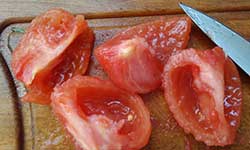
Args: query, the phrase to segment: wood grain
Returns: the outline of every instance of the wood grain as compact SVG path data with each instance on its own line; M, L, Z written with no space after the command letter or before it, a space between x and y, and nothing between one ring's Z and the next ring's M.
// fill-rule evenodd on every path
M1 34L0 41L0 52L3 57L0 62L0 128L0 149L7 150L17 149L34 150L46 149L50 150L61 149L75 149L71 142L67 137L62 127L55 118L52 113L50 107L33 104L21 103L18 99L25 93L25 89L22 84L11 77L11 72L9 72L9 68L11 57L11 50L15 48L22 35L21 33L13 33L11 29L14 27L26 28L29 23L17 23L9 25ZM236 144L224 148L212 147L208 148L202 143L195 141L192 136L185 134L175 121L172 115L169 111L163 96L162 91L158 90L142 96L147 106L150 110L153 127L152 135L149 144L143 149L148 150L187 149L187 143L191 143L193 150L212 149L226 149L237 150L250 149L250 78L241 71L241 75L243 87L243 93L244 99L242 120L241 125L238 131L238 135L236 140ZM116 18L94 19L87 19L94 31L96 36L95 47L107 39L111 37L116 33L130 26L156 19L161 16L149 16L147 17L134 17ZM241 34L246 38L250 38L250 11L246 11L242 12L209 13L218 19ZM201 49L211 48L215 45L194 26L192 27L191 39L188 46ZM106 75L99 66L94 57L92 57L88 72L90 75L103 77ZM180 16L178 15L169 15L165 17Z
M21 22L29 20L33 17L51 8L56 7L61 7L70 11L73 13L81 13L85 14L87 18L95 18L118 17L139 16L152 15L156 15L171 14L182 13L182 11L179 7L178 4L180 0L115 0L52 0L0 0L0 29L7 25L11 23ZM184 3L207 12L215 11L217 12L250 10L250 0L228 0L224 1L214 0L181 0Z
M0 92L1 90L0 99L1 100L0 107L0 120L1 124L0 137L0 149L4 148L9 150L18 147L19 144L18 141L19 134L17 130L21 129L20 128L18 124L18 121L16 121L17 117L17 113L15 111L15 102L13 101L19 100L12 97L12 92L16 90L8 84L10 83L6 82L11 79L8 79L8 74L9 74L6 67L7 67L4 62L3 57L0 57Z

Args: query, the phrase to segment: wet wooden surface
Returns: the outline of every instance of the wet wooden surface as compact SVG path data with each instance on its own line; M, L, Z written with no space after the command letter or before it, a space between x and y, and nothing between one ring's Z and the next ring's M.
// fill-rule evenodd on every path
M110 5L110 1L89 0L79 1L75 0L69 1L30 0L15 1L0 0L0 27L1 31L0 40L0 138L0 150L7 150L19 149L34 150L46 149L50 150L63 149L68 150L75 149L70 140L66 138L64 131L51 112L50 107L33 104L23 103L18 100L25 93L25 89L22 84L15 80L12 76L9 65L11 58L11 52L15 47L23 33L17 33L12 31L13 27L23 28L27 27L32 16L34 16L52 7L62 7L75 13L86 14L90 25L95 32L96 36L95 47L107 39L111 37L117 32L130 26L156 19L163 15L166 17L172 17L182 15L176 0L138 1L118 0ZM188 145L192 145L192 149L206 149L207 147L203 144L195 141L192 136L186 135L183 131L177 124L169 111L162 94L162 91L159 90L142 96L146 104L150 110L153 127L152 135L149 144L143 149L151 150L186 149ZM215 17L244 36L245 38L250 39L250 0L227 0L227 2L220 2L217 0L206 0L202 1L190 0L185 2L206 11L211 15ZM250 149L250 78L240 71L242 80L244 100L243 105L242 121L235 144L224 148L213 147L209 149L228 149L237 150ZM191 39L189 43L189 47L204 49L214 47L213 43L209 40L194 25L192 28ZM98 76L102 76L105 74L100 70L95 70L99 68L93 56L89 68L88 74Z

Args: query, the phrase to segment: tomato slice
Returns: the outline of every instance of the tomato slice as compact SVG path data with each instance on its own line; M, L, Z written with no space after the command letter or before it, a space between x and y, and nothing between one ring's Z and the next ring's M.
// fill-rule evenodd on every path
M75 17L68 12L61 9L52 9L39 16L34 19L12 55L12 68L16 78L24 83L28 90L28 93L23 98L24 101L46 104L50 103L50 94L54 86L61 83L76 74L81 74L85 73L89 61L90 51L93 45L93 33L82 16L79 15Z
M138 93L147 93L155 89L160 86L161 82L161 76L163 65L167 60L170 55L175 51L185 48L187 45L191 28L191 22L189 18L185 17L168 19L162 19L155 21L135 26L128 29L118 34L114 37L101 45L95 50L95 55L100 64L104 69L107 73L111 80L119 87L128 91Z
M128 93L114 86L110 81L98 79L94 77L77 75L63 83L61 86L57 86L52 94L52 106L53 110L63 123L68 132L70 133L76 142L77 146L87 150L108 149L113 149L117 150L122 149L126 150L133 149L139 149L146 145L149 139L151 132L151 126L149 113L142 100L138 95Z
M181 51L171 57L164 68L163 79L164 92L165 98L168 103L170 110L179 124L184 130L187 133L193 134L196 140L205 142L209 146L215 145L222 146L233 143L237 129L239 125L242 101L240 78L236 67L229 58L225 57L224 51L217 47L211 50L201 51L190 49Z

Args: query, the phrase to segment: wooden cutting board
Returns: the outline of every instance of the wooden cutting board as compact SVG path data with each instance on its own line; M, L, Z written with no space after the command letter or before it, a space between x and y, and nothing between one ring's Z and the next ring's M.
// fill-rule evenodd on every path
M11 53L16 46L23 33L18 32L14 29L25 29L28 25L33 16L35 16L51 7L62 7L74 13L80 13L85 15L96 36L95 46L112 37L115 33L134 25L156 19L161 16L168 17L183 16L176 0L170 0L166 1L162 0L150 1L136 0L132 1L124 0L111 1L87 0L81 1L77 0L67 1L31 0L17 1L9 1L0 1L0 53L0 136L0 150L14 150L12 149L38 150L42 149L51 150L61 149L68 150L75 149L70 140L66 138L66 135L62 127L51 112L51 107L20 102L19 98L25 94L25 90L24 86L13 78L10 67ZM198 149L226 149L237 150L250 149L250 77L247 76L239 69L241 75L243 90L243 109L241 125L238 131L236 142L234 145L222 148L218 147L207 147L202 143L195 141L191 135L186 135L178 125L169 111L163 96L162 91L158 90L142 96L151 113L151 118L153 129L149 144L143 149L148 150L164 150L173 149L182 150L191 148L195 150ZM213 16L238 32L248 39L250 39L250 0L227 0L227 2L221 2L217 0L205 0L201 1L195 0L190 0L185 3L208 12ZM211 48L215 45L193 24L190 43L188 47L192 47L202 49ZM87 74L96 76L107 77L93 56Z

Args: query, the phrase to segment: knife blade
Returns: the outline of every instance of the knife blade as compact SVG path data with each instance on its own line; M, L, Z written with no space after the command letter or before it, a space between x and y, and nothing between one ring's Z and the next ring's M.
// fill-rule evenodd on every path
M179 3L179 5L184 11L193 21L215 44L222 48L227 55L243 70L249 75L250 75L250 43L242 37L239 34L228 27L219 22L205 14L193 8L182 3Z

